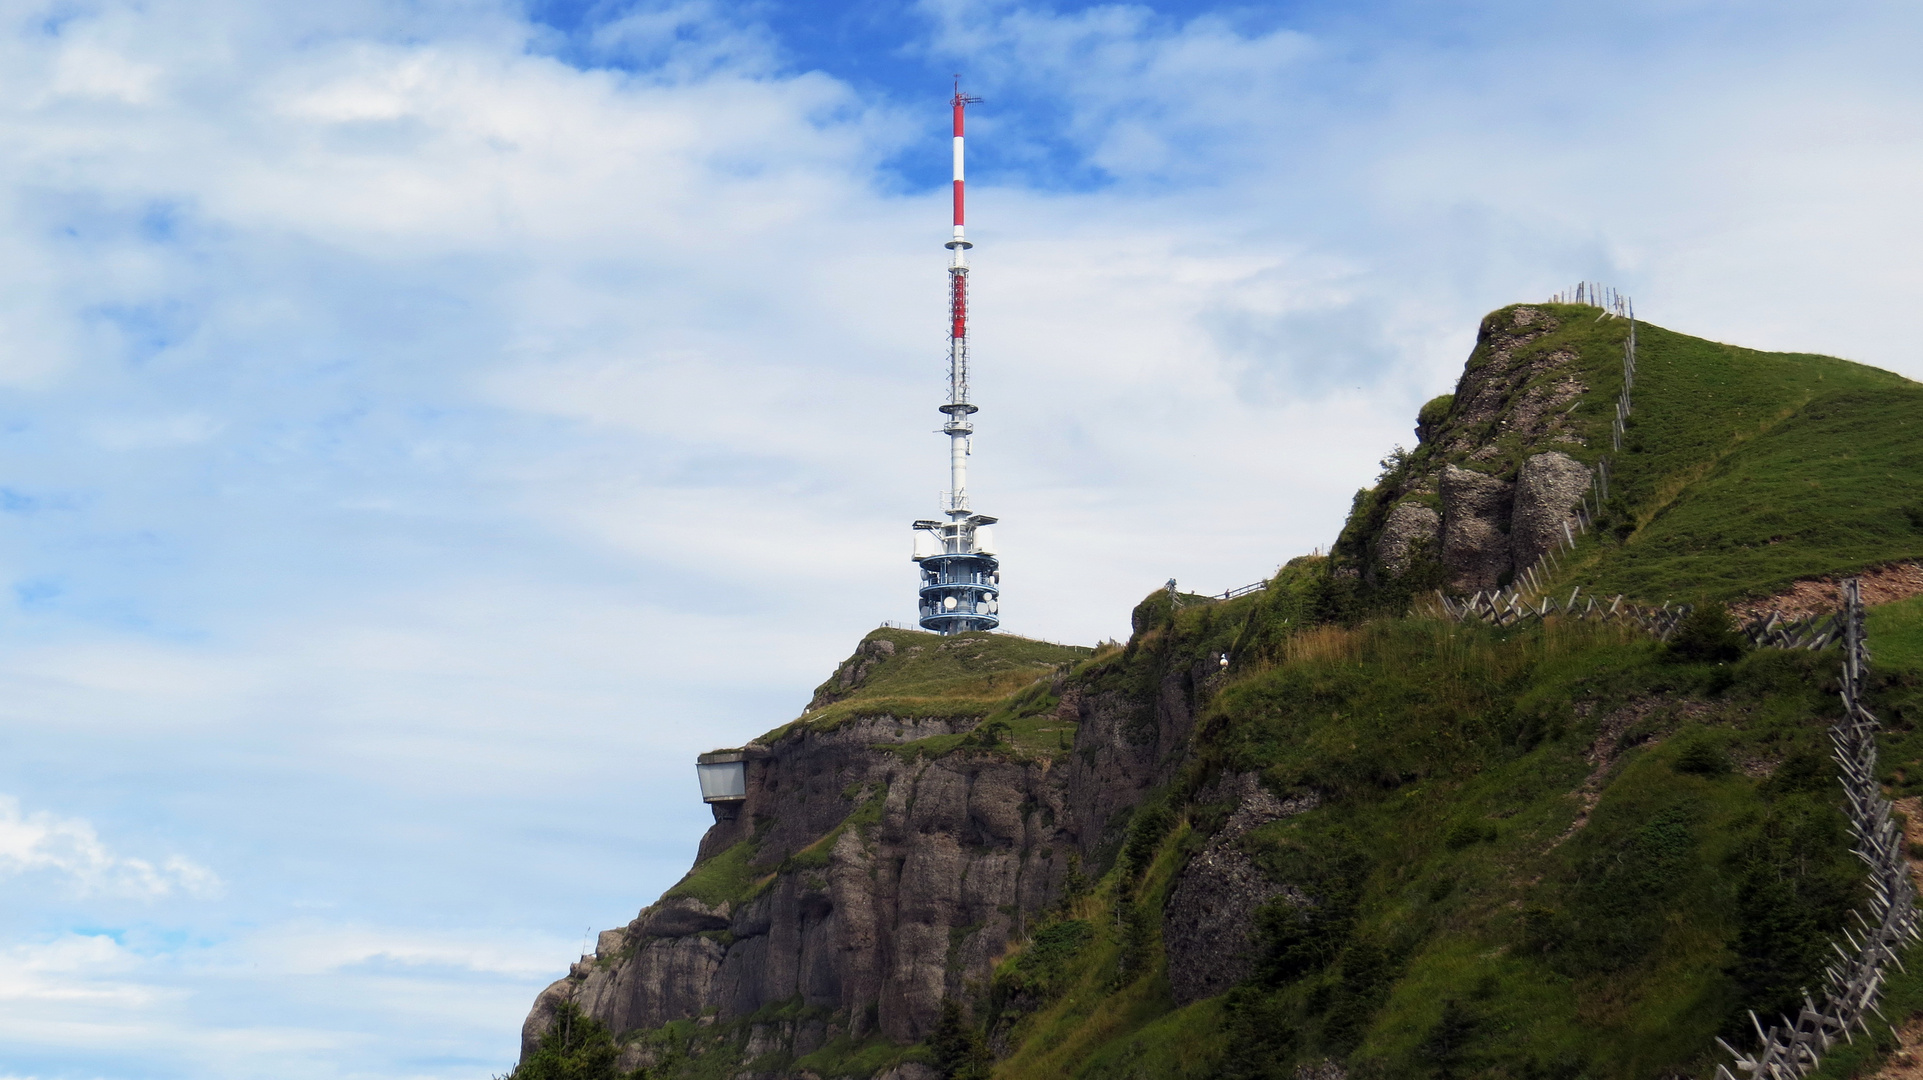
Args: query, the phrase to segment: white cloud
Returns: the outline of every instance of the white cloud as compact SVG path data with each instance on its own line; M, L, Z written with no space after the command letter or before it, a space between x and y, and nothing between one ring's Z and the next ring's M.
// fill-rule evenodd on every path
M138 967L138 959L110 937L103 935L66 934L46 942L15 945L4 950L5 964L0 966L0 1001L70 1004L132 1010L147 1009L166 996L155 988L124 978Z
M451 969L524 978L553 977L557 957L580 951L578 942L551 935L524 935L492 928L453 932L444 930L309 923L288 924L250 937L242 949L233 951L233 957L270 956L277 972L292 976L318 975L354 969L389 971Z
M617 925L684 869L705 811L689 791L687 756L784 722L863 630L911 609L907 521L929 513L941 485L943 193L907 191L884 163L925 141L941 168L939 88L911 108L784 59L787 45L746 7L696 2L635 5L565 40L493 5L157 3L0 8L0 439L8 486L62 512L0 516L0 567L33 604L0 621L0 718L11 740L3 786L35 806L85 807L86 821L0 804L14 1000L39 1004L0 1035L47 1048L38 1075L157 1075L166 1061L208 1077L418 1075L427 1029L451 1076L504 1068L526 1003L578 950L573 924ZM977 503L1003 517L1011 630L1079 642L1122 633L1133 601L1172 574L1196 589L1243 585L1331 536L1352 491L1458 369L1482 310L1588 277L1611 277L1660 322L1758 344L1824 348L1914 368L1905 311L1923 226L1904 181L1918 165L1918 87L1885 55L1901 12L1865 9L1806 36L1773 8L1739 40L1668 21L1622 42L1574 13L1487 10L1431 35L1396 8L1287 26L1159 15L1144 7L946 3L901 55L957 59L992 99L976 115ZM224 895L196 865L118 851L134 835L179 836L223 869ZM74 932L75 908L105 924L152 918L165 949ZM30 889L27 874L62 875L72 890Z
M18 798L0 794L0 875L48 871L70 880L83 894L96 892L152 899L178 893L201 896L216 894L222 885L219 877L210 870L180 856L169 856L156 861L117 854L101 841L93 825L84 819L59 817L45 811L23 814Z

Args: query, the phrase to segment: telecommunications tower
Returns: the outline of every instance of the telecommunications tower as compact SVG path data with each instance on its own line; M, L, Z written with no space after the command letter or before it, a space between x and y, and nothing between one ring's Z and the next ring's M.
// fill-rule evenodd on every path
M958 84L951 102L953 118L953 233L945 245L951 252L949 267L949 401L938 408L948 418L940 431L950 439L950 490L943 494L945 521L917 520L913 524L915 539L913 559L920 568L919 607L921 627L946 635L995 628L999 623L999 566L991 528L997 518L971 512L966 484L967 464L973 427L970 417L979 409L969 402L967 317L969 269L966 253L973 245L965 238L963 147L965 106L982 100L962 94Z

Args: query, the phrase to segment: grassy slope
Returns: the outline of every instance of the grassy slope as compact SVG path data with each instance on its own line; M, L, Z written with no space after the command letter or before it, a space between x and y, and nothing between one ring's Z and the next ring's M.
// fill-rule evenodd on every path
M1639 362L1634 411L1623 452L1616 455L1611 495L1614 521L1634 530L1625 538L1590 539L1562 577L1601 592L1620 592L1650 600L1740 597L1767 594L1798 578L1854 570L1882 560L1923 555L1923 533L1905 509L1923 506L1923 386L1881 370L1828 357L1755 351L1714 343L1645 324L1639 327Z
M1738 950L1736 921L1761 847L1783 832L1815 885L1825 926L1839 919L1856 871L1836 847L1842 826L1827 793L1767 784L1734 769L1702 775L1675 767L1684 749L1706 739L1723 759L1774 762L1820 754L1831 701L1814 675L1828 658L1760 653L1729 669L1665 663L1659 646L1603 628L1563 627L1503 634L1411 620L1389 620L1350 630L1316 630L1274 663L1256 663L1218 696L1207 718L1196 777L1218 768L1259 769L1277 790L1321 790L1330 805L1250 834L1242 843L1260 865L1315 895L1340 890L1325 880L1332 866L1364 866L1347 925L1328 931L1325 963L1254 983L1233 1006L1271 1032L1254 1043L1225 1027L1222 999L1177 1011L1142 990L1051 1005L997 1076L1289 1075L1293 1063L1345 1058L1364 1074L1419 1077L1441 1067L1434 1044L1445 1001L1455 1001L1473 1030L1460 1054L1476 1075L1633 1077L1702 1064L1710 1035L1733 1027L1743 992L1727 970ZM1627 702L1699 703L1690 709L1656 708L1633 728L1589 825L1566 840L1598 721ZM1163 631L1171 650L1215 648L1232 624L1201 632L1199 617ZM1090 948L1083 987L1113 974L1112 952ZM1226 808L1191 807L1190 813L1219 821Z
M1819 983L1820 941L1857 897L1824 748L1834 655L1759 653L1727 666L1672 663L1658 644L1605 628L1554 625L1505 632L1404 617L1352 623L1324 560L1298 560L1262 595L1175 611L1156 593L1139 610L1149 628L1126 647L1097 654L986 634L944 643L913 631L877 631L898 646L855 695L796 722L825 725L868 714L994 717L1007 728L981 750L1018 755L1054 753L1072 729L1051 716L1060 681L1152 699L1161 675L1226 649L1236 662L1205 706L1170 830L1149 836L1151 856L1138 870L1127 855L1035 931L1078 919L1094 929L1040 994L1001 1014L998 1077L1291 1077L1296 1064L1343 1059L1354 1077L1640 1078L1707 1071L1714 1033L1741 1036L1743 1013ZM1619 535L1587 538L1565 569L1569 581L1649 599L1763 594L1793 579L1920 553L1906 508L1923 505L1907 440L1923 416L1923 389L1891 374L1829 358L1737 350L1644 325L1635 424L1615 470ZM1276 791L1320 791L1324 807L1250 833L1239 842L1260 868L1322 900L1311 926L1275 921L1258 943L1258 975L1229 995L1174 1009L1158 935L1160 907L1181 866L1231 809L1193 801L1206 782L1224 769L1257 770ZM1897 793L1923 793L1923 599L1872 612L1887 778ZM1593 462L1605 440L1624 324L1551 307L1565 325L1539 348L1572 348L1590 385L1582 460ZM867 1044L829 1047L806 1064L820 1076L860 1076L926 1050ZM1923 1007L1923 963L1891 988L1896 1007ZM1836 1057L1824 1075L1841 1077L1875 1059L1876 1039ZM908 747L906 753L946 753L971 738L955 734ZM1365 491L1345 538L1385 507ZM1602 736L1605 718L1628 716L1620 735ZM1588 790L1597 800L1585 824L1574 832ZM1503 443L1502 470L1528 449ZM1018 951L997 972L1000 981L1023 962Z
M1089 657L1094 650L996 633L976 632L946 638L924 631L884 628L868 633L863 643L885 639L896 651L879 659L859 685L845 697L794 721L818 729L830 728L848 719L865 716L961 718L987 716L1017 693L1066 666ZM789 729L787 725L762 737L771 742Z
M1184 1076L1197 1060L1207 1075L1289 1076L1291 1064L1335 1056L1361 1075L1650 1076L1709 1065L1712 1033L1741 1034L1741 1010L1821 979L1809 949L1773 973L1754 962L1833 929L1855 894L1826 765L1799 779L1782 764L1820 762L1833 703L1825 682L1834 658L1760 653L1727 670L1665 663L1659 645L1570 627L1502 634L1403 620L1311 631L1319 602L1308 587L1179 615L1081 677L1116 686L1145 678L1133 654L1145 645L1192 654L1232 646L1237 676L1213 703L1196 769L1259 768L1275 788L1336 792L1331 806L1252 834L1244 843L1284 880L1298 880L1346 849L1372 867L1330 960L1311 972L1258 980L1233 996L1155 1015L1084 1002L1085 1028L1054 1021L1042 1044L1076 1048L1056 1075ZM1616 465L1612 507L1621 531L1586 541L1564 576L1593 588L1653 599L1764 595L1795 579L1923 554L1914 508L1923 504L1914 433L1923 423L1923 388L1889 373L1827 357L1745 351L1642 325L1636 418ZM1923 793L1923 599L1872 613L1889 778L1898 793ZM1619 388L1622 324L1552 307L1565 325L1536 348L1572 348L1590 385L1587 463L1608 443L1600 423ZM1659 705L1629 729L1587 827L1558 842L1575 819L1600 716L1631 702ZM1745 939L1742 916L1784 908L1783 883L1799 923ZM1387 957L1393 976L1351 976L1345 958L1358 947ZM1923 1004L1923 968L1891 990L1899 1010ZM1842 1077L1876 1056L1872 1039L1824 1071ZM1386 508L1376 491L1360 496L1350 535ZM1025 1044L997 1075L1040 1075ZM1677 767L1690 751L1742 768ZM1507 448L1490 467L1501 472L1525 452Z

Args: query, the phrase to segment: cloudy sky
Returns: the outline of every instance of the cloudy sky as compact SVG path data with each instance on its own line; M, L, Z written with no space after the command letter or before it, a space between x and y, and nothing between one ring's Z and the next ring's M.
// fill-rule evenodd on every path
M0 1078L483 1078L510 1066L525 1008L596 930L622 924L685 869L704 822L689 759L784 723L869 627L913 616L909 521L933 512L945 477L941 437L947 94L952 72L987 100L970 115L978 417L974 501L1002 519L1008 630L1082 644L1124 633L1131 604L1169 576L1198 591L1244 585L1331 538L1343 510L1428 397L1450 388L1483 311L1590 279L1621 287L1654 322L1746 345L1827 352L1922 376L1913 317L1923 250L1923 10L1910 3L1364 3L670 2L0 0L0 566L12 588L0 619Z

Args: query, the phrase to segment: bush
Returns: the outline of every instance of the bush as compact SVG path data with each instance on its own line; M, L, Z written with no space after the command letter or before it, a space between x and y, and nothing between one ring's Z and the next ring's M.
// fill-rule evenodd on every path
M1165 798L1156 798L1143 803L1132 817L1123 853L1129 875L1138 875L1147 868L1162 840L1176 823L1176 817L1169 808Z
M1253 987L1243 986L1230 991L1224 1004L1224 1024L1227 1046L1220 1074L1223 1080L1291 1080L1296 1074L1291 1058L1296 1052L1299 1035L1292 1008L1278 995L1269 995Z
M1709 777L1724 775L1730 771L1730 762L1723 748L1714 739L1702 734L1698 734L1685 741L1674 764L1675 769L1680 772Z
M1609 820L1599 815L1581 834L1582 853L1576 868L1577 880L1569 895L1566 935L1554 950L1555 962L1566 974L1575 975L1618 971L1642 959L1656 946L1668 925L1667 907L1672 898L1683 887L1698 856L1700 808L1688 803L1677 803L1646 814Z
M603 1024L570 1001L562 1003L548 1029L541 1038L537 1049L501 1080L623 1080L615 1065L620 1054L611 1034Z
M1146 904L1123 900L1118 903L1117 915L1122 924L1121 948L1117 958L1116 986L1125 985L1146 972L1152 963L1155 935L1160 923L1160 911Z
M1286 894L1256 909L1256 924L1258 936L1257 979L1271 987L1281 987L1327 968L1349 945L1362 892L1373 865L1347 830L1336 830L1326 835L1302 837L1278 850L1258 853L1257 861L1272 879L1289 882L1308 895L1312 903L1301 907Z
M963 745L986 749L993 749L1009 745L1012 738L1012 727L1004 720L991 720L982 724L964 740Z
M1726 608L1720 604L1705 603L1696 607L1683 619L1669 639L1666 654L1674 663L1725 663L1739 659L1747 649L1747 640L1736 628Z
M1444 1080L1473 1073L1470 1047L1482 1025L1481 1018L1457 1000L1448 998L1444 1003L1440 1018L1417 1050L1418 1057L1433 1068L1435 1076Z
M1479 843L1491 842L1497 838L1498 832L1496 826L1490 822L1475 820L1462 820L1451 827L1446 836L1445 843L1450 850L1458 851Z
M998 999L1031 998L1037 1004L1051 1000L1067 986L1070 964L1094 937L1094 927L1085 920L1073 919L1053 924L1035 932L1023 950L995 976L994 992Z

